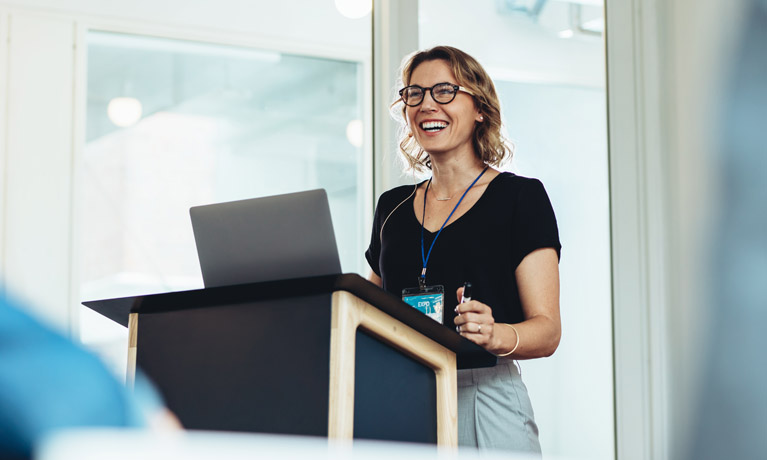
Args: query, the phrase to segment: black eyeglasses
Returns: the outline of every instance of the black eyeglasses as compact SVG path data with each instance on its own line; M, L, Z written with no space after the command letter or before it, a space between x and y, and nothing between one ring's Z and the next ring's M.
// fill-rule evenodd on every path
M471 95L472 93L465 88L461 86L446 82L435 84L434 86L426 88L416 85L411 85L404 88L399 91L402 100L407 106L414 107L418 105L423 101L426 91L430 92L433 100L440 104L447 104L453 101L458 91L463 91Z

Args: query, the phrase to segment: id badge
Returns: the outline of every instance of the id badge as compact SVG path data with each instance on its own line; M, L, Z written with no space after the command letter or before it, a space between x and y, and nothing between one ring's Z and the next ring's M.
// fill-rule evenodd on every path
M441 324L443 323L444 300L444 287L440 284L431 286L408 288L402 290L402 300Z

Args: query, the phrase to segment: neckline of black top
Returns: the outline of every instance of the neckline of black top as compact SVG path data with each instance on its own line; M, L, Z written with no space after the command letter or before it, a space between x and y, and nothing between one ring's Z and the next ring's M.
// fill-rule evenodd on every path
M504 175L511 175L514 173L505 172L501 172L493 178L488 184L481 196L477 200L467 211L452 221L446 224L443 230L444 231L461 221L476 208L480 205L491 186L495 183L498 178ZM416 225L420 228L422 224L418 217L414 207L415 194L413 194L409 201L410 201L409 209L410 209L409 215L411 216L411 221L414 221ZM430 235L434 235L440 230L431 231L424 227L425 232ZM418 188L428 180L428 179L418 184Z

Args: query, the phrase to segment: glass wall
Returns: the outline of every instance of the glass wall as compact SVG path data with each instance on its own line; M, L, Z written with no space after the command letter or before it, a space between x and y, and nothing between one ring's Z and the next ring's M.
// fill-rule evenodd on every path
M80 164L80 295L83 300L201 288L202 282L189 215L190 206L320 188L327 190L344 272L364 272L365 213L370 211L360 192L370 181L364 167L364 96L366 92L363 63L229 46L93 31L88 33L87 140ZM82 309L81 340L100 349L120 372L124 372L123 328Z
M514 158L506 168L520 175L539 178L546 187L556 213L563 247L560 265L561 291L562 340L556 353L550 358L519 362L523 378L528 388L539 427L544 457L614 459L614 431L609 206L605 88L604 83L604 48L601 35L603 10L600 2L590 1L517 2L484 0L472 2L456 0L419 0L419 44L421 48L444 44L458 47L472 55L490 72L500 96L506 133L515 146Z

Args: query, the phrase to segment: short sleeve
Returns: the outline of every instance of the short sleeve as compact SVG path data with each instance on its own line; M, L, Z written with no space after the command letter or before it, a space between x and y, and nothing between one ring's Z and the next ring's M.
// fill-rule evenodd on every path
M375 212L372 229L370 243L368 248L365 252L365 257L372 270L380 277L381 275L379 265L381 246L380 236L381 222L380 218L381 208L381 199L379 199Z
M512 224L513 252L513 266L516 268L526 256L537 249L546 248L554 248L559 259L561 255L561 246L559 238L557 223L554 211L543 184L538 179L530 179L522 186L515 205Z

